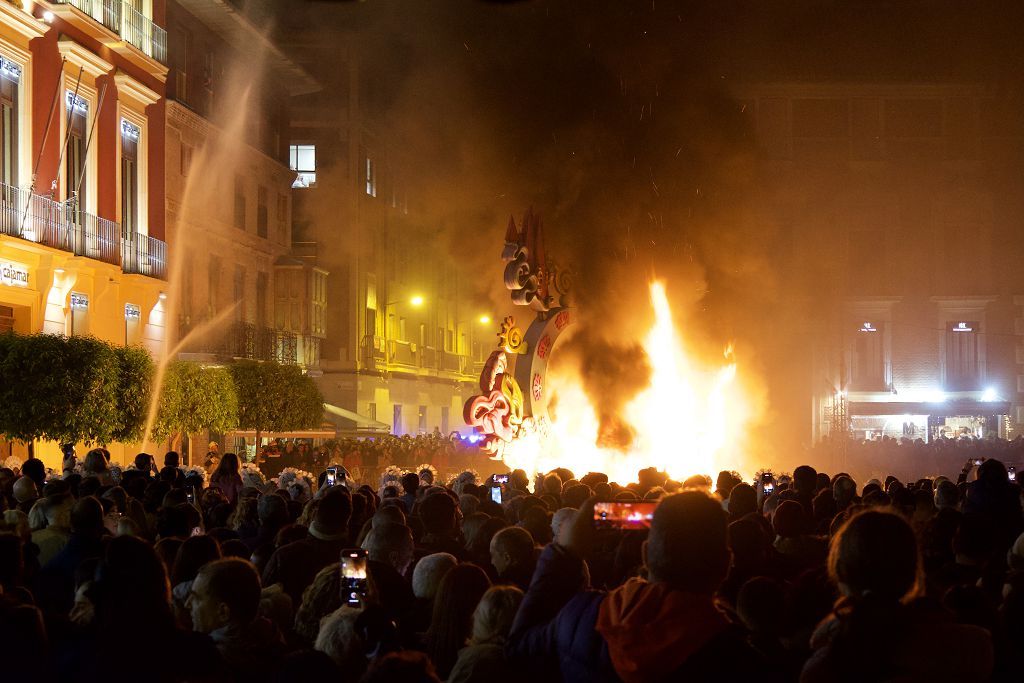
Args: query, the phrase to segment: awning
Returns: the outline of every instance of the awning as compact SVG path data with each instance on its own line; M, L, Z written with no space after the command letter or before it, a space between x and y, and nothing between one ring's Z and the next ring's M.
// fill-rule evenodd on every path
M941 402L850 402L848 410L850 416L897 415L924 415L952 417L957 416L1009 415L1012 407L1008 401L977 401L960 399Z
M277 438L316 438L331 439L336 436L336 431L332 429L323 429L319 430L302 430L282 432L261 432L261 438L269 440ZM227 433L226 437L232 437L253 438L257 435L255 430L238 430Z
M328 419L336 423L339 418L354 423L357 429L375 432L390 432L390 425L378 421L343 408L328 403L324 403L324 408ZM350 425L340 425L348 429Z

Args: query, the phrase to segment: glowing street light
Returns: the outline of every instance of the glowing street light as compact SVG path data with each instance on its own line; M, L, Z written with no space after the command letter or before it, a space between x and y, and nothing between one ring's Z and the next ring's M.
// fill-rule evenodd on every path
M414 307L420 307L424 302L424 297L420 295L413 295L409 301L410 305Z
M489 324L491 321L491 317L485 314L480 316L478 320L480 324L485 325Z

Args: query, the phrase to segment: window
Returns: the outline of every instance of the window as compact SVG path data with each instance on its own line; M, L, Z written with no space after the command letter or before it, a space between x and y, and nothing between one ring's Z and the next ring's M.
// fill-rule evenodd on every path
M326 308L326 274L320 271L313 271L313 278L312 317L312 334L321 336L325 334Z
M955 321L947 324L945 346L946 389L952 391L976 390L976 384L980 378L979 347L979 323L975 321Z
M21 73L21 67L5 58L0 57L0 181L16 187L18 183L17 173L18 159L18 96Z
M68 317L68 336L82 336L88 334L87 317L89 306L89 299L88 295L71 291L70 298L70 314Z
M855 329L851 359L851 383L854 390L863 391L880 390L885 388L885 360L883 334L878 325L869 321L864 321Z
M192 163L194 148L190 145L182 142L180 149L180 174L184 177L188 176Z
M219 295L221 271L221 260L217 257L211 256L208 263L208 317L212 317L219 309Z
M125 320L125 345L128 346L135 344L139 341L141 322L141 308L135 304L127 303L124 308Z
M235 315L235 319L240 321L245 320L244 309L246 278L245 267L240 264L235 264L233 288L234 294L233 300L236 305Z
M419 406L418 419L418 431L421 433L425 433L427 430L427 406L422 405Z
M267 189L263 186L258 186L258 193L257 220L257 235L265 239L268 235L268 196Z
M256 307L256 324L261 329L267 327L266 313L268 290L268 278L266 273L262 272L258 272L257 276Z
M449 413L450 409L449 406L441 406L441 433L447 435L449 432L449 427L450 425L449 420L450 416Z
M87 123L89 106L88 101L81 97L76 96L71 90L66 92L66 105L68 112L69 129L65 160L65 175L66 183L65 200L77 197L77 207L83 209L87 206L85 193L87 188L86 175L86 153Z
M138 173L138 154L141 132L140 128L125 119L121 119L121 172L122 226L123 234L130 237L139 231L139 217L138 196L139 192Z
M365 157L365 170L366 194L373 197L377 197L377 181L374 160L368 156Z
M315 145L307 144L290 145L289 152L289 166L291 170L296 171L297 175L292 185L293 188L307 188L314 187L316 183L316 150Z
M377 407L375 402L369 402L367 408L367 417L372 420L377 420Z
M395 404L393 408L393 434L402 434L402 404Z
M246 206L244 184L244 179L240 176L235 176L234 187L234 226L239 229L245 230L246 226Z

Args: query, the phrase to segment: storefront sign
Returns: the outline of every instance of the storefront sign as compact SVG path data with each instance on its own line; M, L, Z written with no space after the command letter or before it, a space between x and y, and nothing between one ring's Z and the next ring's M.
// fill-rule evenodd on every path
M72 310L87 310L89 306L89 300L87 295L78 293L72 292L70 296L70 306Z
M129 321L139 321L141 318L141 310L139 306L129 303L125 305L125 319Z
M19 287L28 287L29 277L28 267L23 265L11 262L0 261L0 284Z

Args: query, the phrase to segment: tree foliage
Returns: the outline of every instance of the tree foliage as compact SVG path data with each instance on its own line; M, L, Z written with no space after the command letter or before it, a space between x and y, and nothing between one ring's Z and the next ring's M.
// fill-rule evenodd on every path
M114 434L115 440L122 442L134 442L142 438L151 398L154 363L149 353L141 347L119 347L115 349L119 366L118 403L121 422Z
M261 432L274 432L310 429L320 426L323 418L323 397L312 378L302 373L300 367L270 362L240 361L229 366L238 396L239 428Z
M46 439L61 442L107 443L114 440L128 425L118 394L136 379L121 376L122 367L116 347L91 337L66 337L46 334L24 335L9 333L0 336L0 426L0 431L9 438L24 441ZM137 393L138 387L128 389Z
M163 381L157 418L154 428L154 436L161 438L176 434L192 434L207 431L224 433L235 429L238 423L238 401L231 375L226 369L218 367L204 367L196 363L173 361L168 364Z

